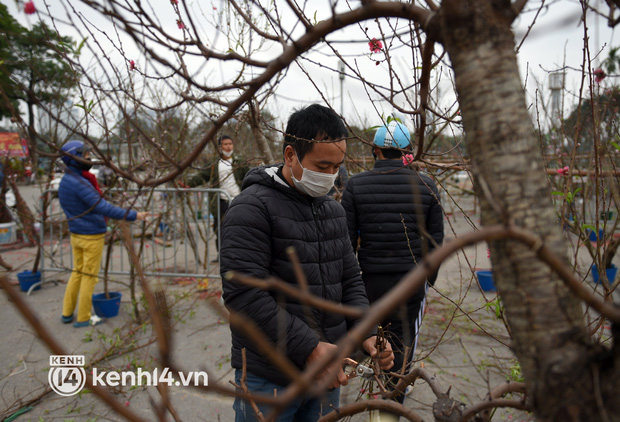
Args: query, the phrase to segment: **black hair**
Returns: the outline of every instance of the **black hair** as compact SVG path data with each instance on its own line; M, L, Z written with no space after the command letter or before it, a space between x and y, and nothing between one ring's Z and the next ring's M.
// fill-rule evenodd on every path
M218 138L218 146L221 146L222 141L228 139L229 139L234 142L234 141L232 137L226 134L224 134Z
M397 149L389 148L384 148L386 149L381 149L384 157L387 159L398 159L402 157L403 156L403 152L401 150Z
M406 152L401 149L395 148L382 148L378 146L373 144L372 149L372 154L376 157L374 153L374 149L375 147L380 149L385 159L400 159L405 153ZM411 145L409 145L403 150L406 150L411 151L412 149Z
M331 109L318 104L313 104L296 111L289 117L284 138L283 153L287 146L291 145L294 149L300 162L306 154L312 150L316 137L320 142L329 139L337 141L349 134L341 118Z

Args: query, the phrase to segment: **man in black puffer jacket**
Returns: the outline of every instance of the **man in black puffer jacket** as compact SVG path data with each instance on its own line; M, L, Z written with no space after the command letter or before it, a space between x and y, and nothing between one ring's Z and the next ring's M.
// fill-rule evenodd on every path
M337 303L364 308L369 306L357 261L348 237L345 213L340 204L327 196L344 160L347 132L341 119L331 109L315 104L295 112L289 120L284 141L284 164L252 169L244 180L241 193L231 204L223 224L220 256L224 300L230 312L238 312L253 320L272 343L276 345L300 371L335 347L334 343L358 322L340 315L302 305L296 300L281 293L254 288L226 279L226 272L232 271L260 278L273 276L298 287L293 267L287 255L287 249L293 246L299 258L311 294ZM242 348L247 352L247 386L251 392L273 395L274 391L283 389L292 381L279 370L259 348L239 330L232 326L232 365L236 370L236 382L240 382L242 363ZM292 420L303 416L304 420L315 420L339 406L339 386L348 383L341 364L335 361L330 371L324 371L319 378L330 376L332 389L324 398L300 397L280 414L280 420ZM237 398L234 405L236 421L255 420L254 410L247 402ZM391 347L387 345L386 351L376 358L383 369L390 369L393 358ZM363 347L372 356L377 355L374 335L364 341ZM263 415L268 412L270 407L257 403Z
M404 157L401 151L411 149L409 130L401 123L394 121L378 129L373 142L373 154L376 158L374 168L351 177L344 192L342 204L346 211L350 238L353 247L357 248L359 239L358 259L362 270L362 275L370 302L376 301L399 282L407 272L419 265L425 255L443 242L443 213L436 185L429 176L408 167L405 162L411 155ZM383 324L393 346L395 355L394 371L400 371L403 364L405 347L409 348L407 363L413 355L424 310L426 286L413 295L402 309L397 309ZM436 278L436 274L427 281L432 285ZM401 402L405 397L399 396Z

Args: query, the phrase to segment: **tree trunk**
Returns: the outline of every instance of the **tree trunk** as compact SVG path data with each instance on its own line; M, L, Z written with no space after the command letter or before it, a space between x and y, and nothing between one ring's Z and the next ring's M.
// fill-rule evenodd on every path
M31 162L34 170L38 168L37 134L34 126L35 122L35 118L34 105L38 102L37 97L34 91L36 74L31 70L29 88L26 94L27 98L28 124L27 130L28 136L28 142Z
M261 158L262 156L264 164L271 164L275 163L275 161L271 149L260 128L260 112L255 102L251 101L249 103L249 112L250 122L251 128L255 138L255 141L261 153Z
M9 183L14 194L16 203L15 207L18 217L22 224L23 231L27 239L27 245L37 245L38 241L36 231L34 226L35 218L22 196L13 178L9 178Z
M552 205L551 196L543 161L526 106L524 93L519 76L513 35L511 31L510 3L486 0L448 0L443 2L439 17L441 29L440 38L452 62L466 136L466 145L471 162L475 190L481 205L482 225L511 223L537 234L557 255L566 256L565 242ZM513 335L513 350L520 362L528 387L528 394L539 420L591 421L596 420L620 421L620 403L617 390L620 385L620 368L615 367L610 352L592 342L584 322L581 303L549 268L536 258L534 251L515 241L503 240L490 243L495 280L504 304Z
M6 204L6 195L8 191L8 183L7 181L10 176L10 172L5 171L8 167L5 159L5 164L3 168L1 168L2 165L0 164L0 172L4 172L4 176L0 180L0 224L9 223L13 221L11 214Z

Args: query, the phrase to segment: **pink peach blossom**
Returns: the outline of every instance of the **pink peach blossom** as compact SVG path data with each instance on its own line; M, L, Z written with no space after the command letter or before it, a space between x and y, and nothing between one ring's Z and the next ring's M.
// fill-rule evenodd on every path
M414 156L411 154L407 154L402 157L403 165L407 165L414 162Z
M380 52L383 47L382 43L381 41L376 39L377 38L372 38L372 40L368 43L370 50L372 53L376 53Z
M603 69L599 68L595 70L594 69L593 73L595 77L595 81L598 85L599 84L604 80L607 75Z
M29 1L24 4L24 12L29 15L33 14L36 12L36 8L33 1Z

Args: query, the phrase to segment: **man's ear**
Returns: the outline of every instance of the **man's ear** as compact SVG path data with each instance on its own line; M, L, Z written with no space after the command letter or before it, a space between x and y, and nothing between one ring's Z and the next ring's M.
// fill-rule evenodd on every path
M374 154L380 159L383 159L383 155L381 150L380 148L375 146L373 149Z
M290 167L292 165L293 157L295 156L295 152L293 147L291 145L287 145L284 151L284 155L285 165Z

